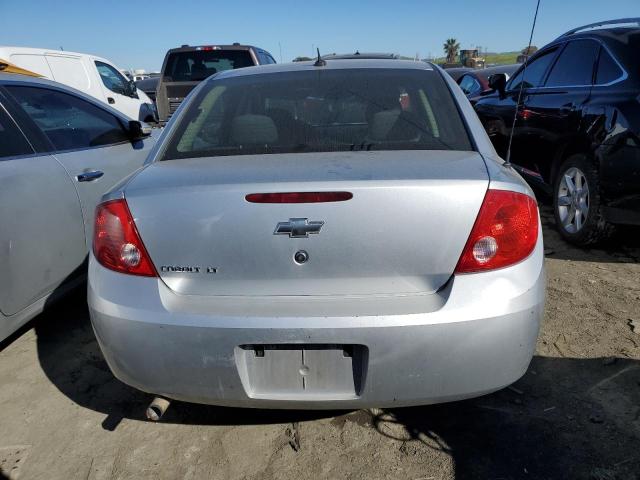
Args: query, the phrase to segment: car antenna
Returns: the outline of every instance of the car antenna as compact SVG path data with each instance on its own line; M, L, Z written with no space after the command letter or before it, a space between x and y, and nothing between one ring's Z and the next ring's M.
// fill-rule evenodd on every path
M326 65L326 61L323 59L321 57L319 50L319 48L317 48L317 59L314 64L315 67L319 67L324 66Z
M522 76L515 110L509 137L506 158L504 163L504 167L511 168L511 149L513 136L519 108L523 91L525 75L529 60L533 34L535 29L540 4L540 0L537 0L537 4L532 25L529 42L526 53Z

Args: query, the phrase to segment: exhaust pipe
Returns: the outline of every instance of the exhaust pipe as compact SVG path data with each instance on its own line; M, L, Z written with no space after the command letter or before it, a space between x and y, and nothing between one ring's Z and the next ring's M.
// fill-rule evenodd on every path
M146 416L148 420L156 422L160 420L168 408L170 404L170 400L162 397L155 397L148 407L146 411Z

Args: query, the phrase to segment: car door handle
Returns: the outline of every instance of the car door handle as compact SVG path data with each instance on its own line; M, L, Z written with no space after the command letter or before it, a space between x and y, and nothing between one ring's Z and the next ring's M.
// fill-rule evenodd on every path
M108 97L107 99L109 104L113 104L115 103L115 99L111 97Z
M101 171L88 171L90 172L85 172L77 175L75 179L79 182L88 182L96 180L102 177L105 174Z

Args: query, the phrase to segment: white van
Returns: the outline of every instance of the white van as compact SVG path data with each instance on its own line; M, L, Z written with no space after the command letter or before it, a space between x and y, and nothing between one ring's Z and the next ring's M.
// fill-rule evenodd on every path
M155 106L146 94L135 87L134 83L126 78L113 63L105 59L88 54L32 48L0 46L0 58L26 69L58 82L72 87L96 98L112 106L132 119L147 122L155 122L157 117Z

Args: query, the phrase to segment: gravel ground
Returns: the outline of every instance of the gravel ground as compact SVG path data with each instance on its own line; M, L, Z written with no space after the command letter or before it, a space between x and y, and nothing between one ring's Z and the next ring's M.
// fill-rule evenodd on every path
M92 334L82 291L52 309L0 346L0 479L112 479L289 478L518 479L640 479L640 236L637 229L622 232L603 249L579 250L564 243L554 230L548 210L543 210L548 278L548 306L535 357L526 375L510 388L478 399L430 407L346 412L312 412L241 410L174 402L160 424L142 420L149 397L118 382L107 368Z

